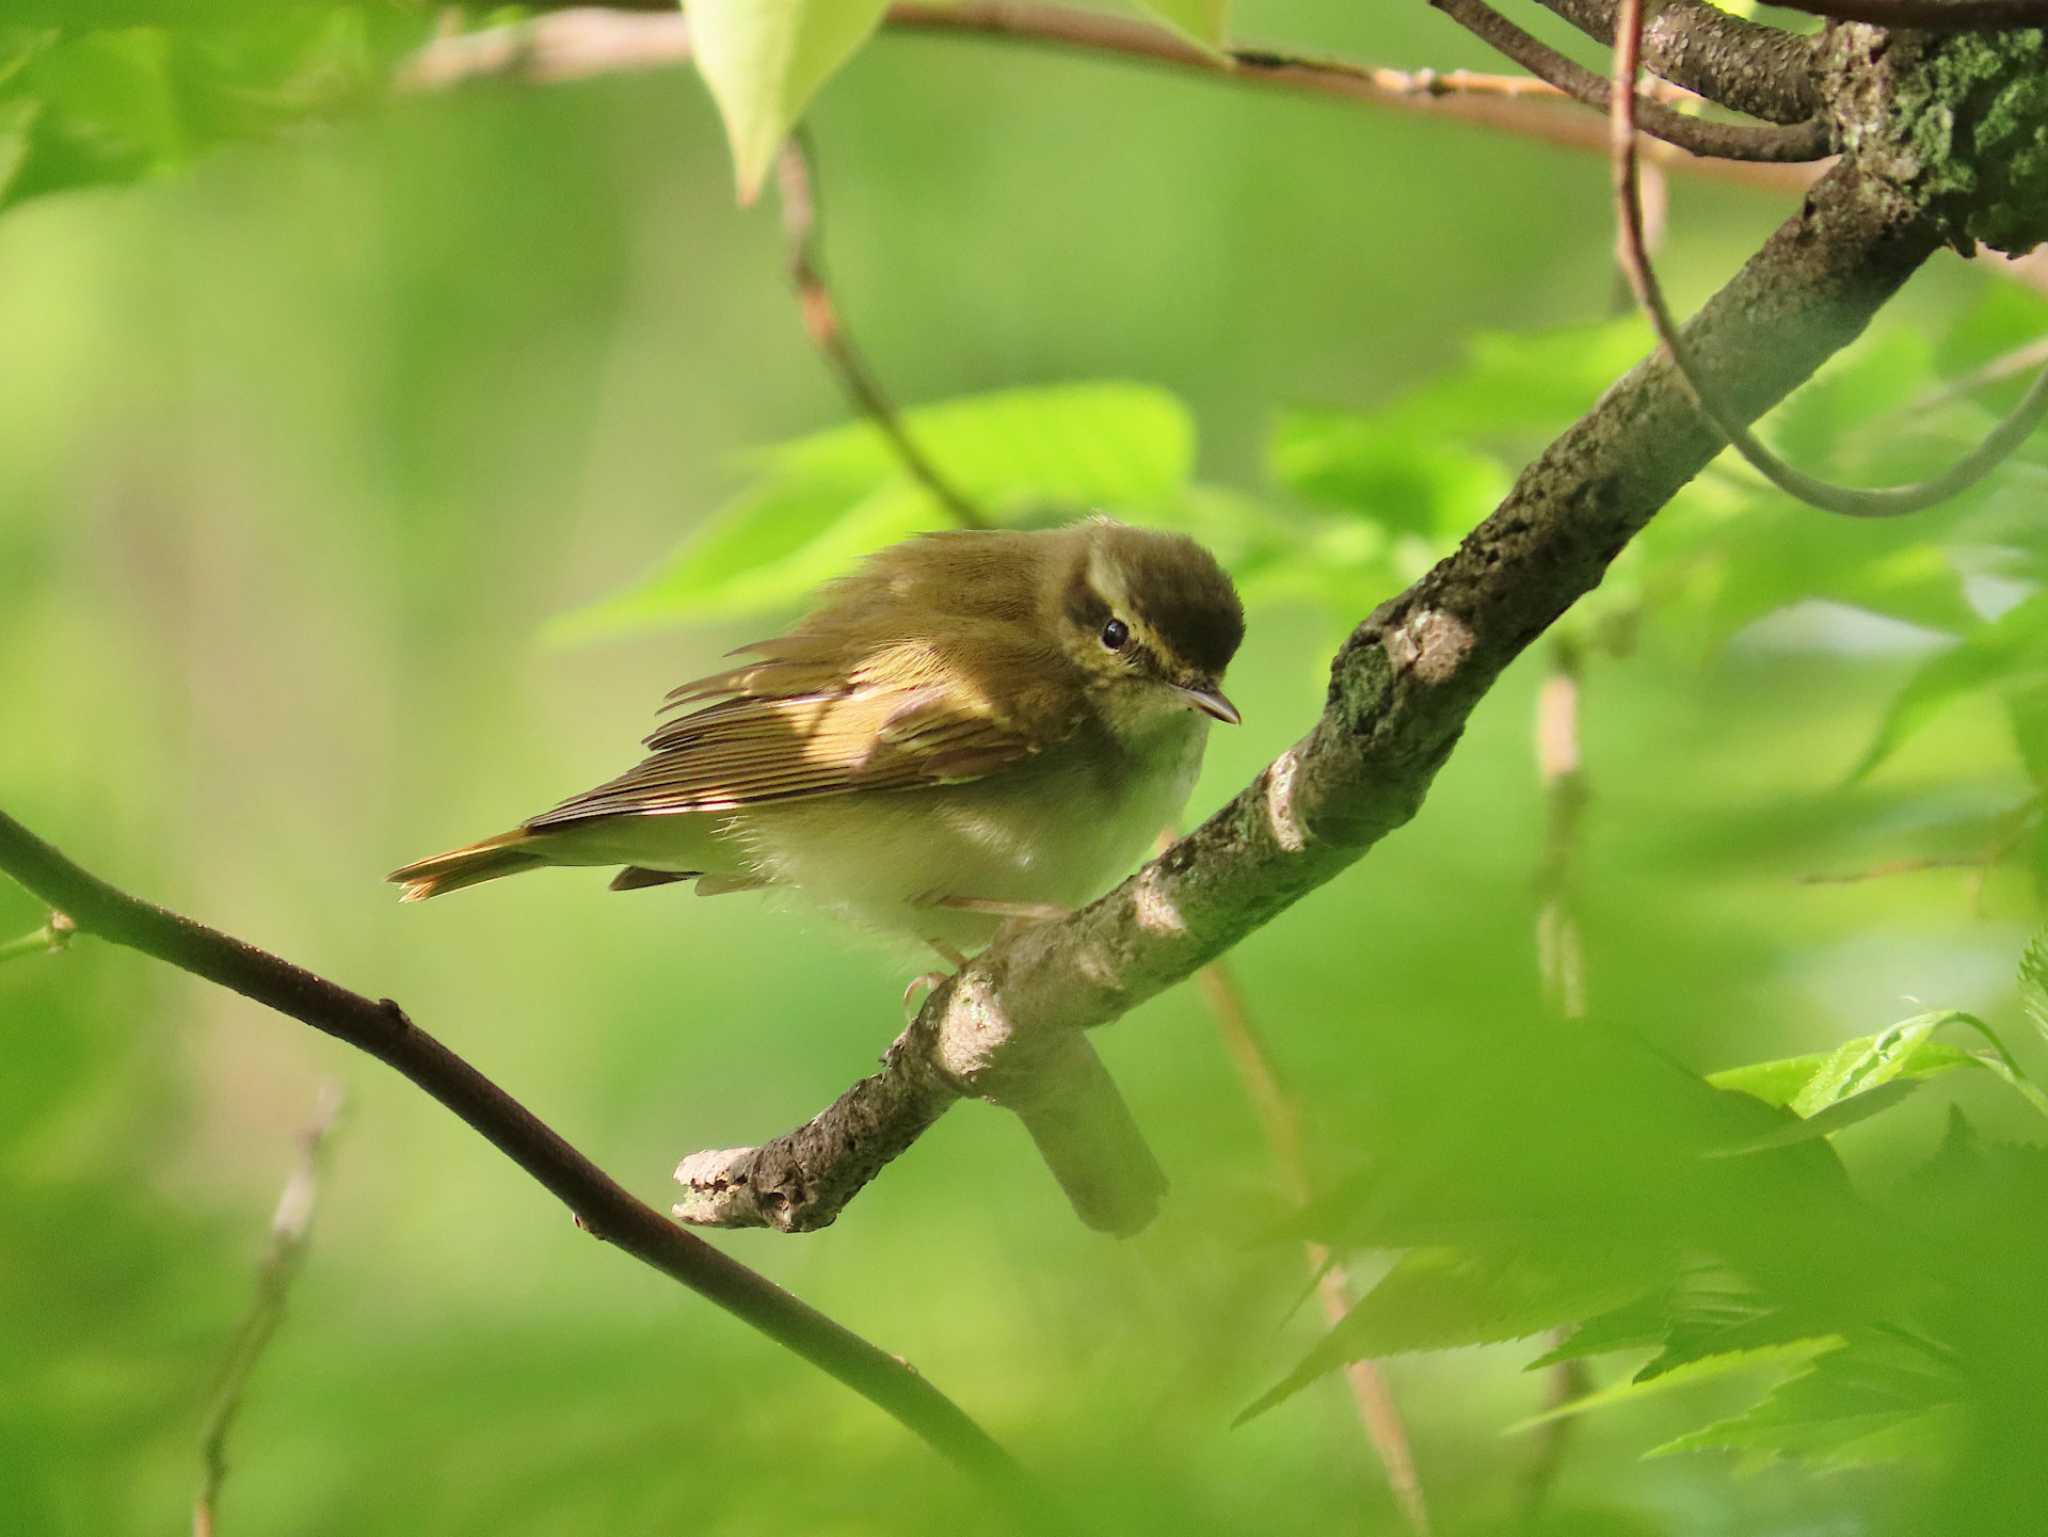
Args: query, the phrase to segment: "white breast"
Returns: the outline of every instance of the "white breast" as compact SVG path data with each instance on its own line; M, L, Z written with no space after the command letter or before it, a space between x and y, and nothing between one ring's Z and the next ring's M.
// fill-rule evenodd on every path
M1184 709L1167 718L1114 775L1094 763L1064 760L1056 752L974 782L944 787L819 798L751 812L734 819L732 835L744 844L751 870L869 928L921 940L939 939L968 950L987 943L1003 919L930 905L935 896L1078 907L1100 895L1140 860L1162 829L1176 822L1198 774L1209 721Z

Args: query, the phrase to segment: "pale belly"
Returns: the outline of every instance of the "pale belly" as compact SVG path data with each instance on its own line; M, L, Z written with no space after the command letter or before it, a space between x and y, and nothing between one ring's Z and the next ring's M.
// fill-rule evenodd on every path
M1146 855L1160 831L1177 820L1198 775L1209 722L1191 711L1169 718L1113 776L1054 752L978 781L926 789L816 797L725 816L635 817L581 830L567 862L613 862L754 878L800 894L838 916L874 931L971 950L993 938L1004 917L936 905L940 897L1076 908L1099 896Z

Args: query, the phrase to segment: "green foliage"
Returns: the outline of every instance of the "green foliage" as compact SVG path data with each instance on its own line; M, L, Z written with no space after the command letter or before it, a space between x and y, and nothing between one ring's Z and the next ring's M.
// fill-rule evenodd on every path
M685 8L691 30L692 54L720 110L732 151L740 202L752 203L774 159L817 91L873 33L888 5L885 0L689 0Z
M945 507L906 471L878 428L858 422L765 450L750 458L753 481L650 577L615 597L556 621L553 636L569 640L789 608L864 554L915 533L951 526ZM1003 526L1035 526L1099 509L1157 523L1180 522L1194 456L1193 425L1184 408L1168 394L1141 384L1098 383L1009 391L907 411L902 426L959 489Z
M0 23L0 207L46 192L99 183L124 182L182 167L221 143L270 135L300 120L356 107L382 89L392 63L431 35L432 16L420 8L390 3L242 6L223 3L198 10L146 5L119 7L126 25L66 25L62 11L47 21L26 17Z
M1402 1351L1496 1343L1571 1324L1571 1335L1531 1363L1533 1368L1627 1352L1654 1352L1628 1382L1596 1390L1533 1420L1635 1404L1646 1396L1757 1368L1794 1369L1754 1407L1669 1440L1656 1451L1731 1450L1753 1463L1788 1457L1821 1469L1938 1456L1952 1448L1968 1393L1968 1331L1945 1332L1938 1322L1956 1287L1982 1283L1964 1255L1929 1263L1917 1249L1928 1223L1981 1219L1997 1180L1960 1120L1937 1155L1886 1200L1871 1205L1827 1177L1826 1139L1897 1105L1916 1084L1963 1068L1983 1068L2046 1117L2048 1104L1988 1024L1962 1011L1935 1011L1821 1053L1761 1062L1713 1074L1700 1087L1740 1094L1790 1118L1771 1130L1715 1145L1708 1106L1665 1075L1613 1072L1621 1042L1600 1047L1597 1036L1549 1053L1521 1090L1541 1098L1550 1080L1589 1082L1596 1064L1604 1090L1642 1093L1642 1102L1606 1107L1620 1135L1564 1137L1580 1179L1569 1219L1556 1203L1563 1185L1502 1165L1492 1146L1485 1198L1447 1201L1439 1188L1425 1220L1462 1233L1457 1245L1409 1248L1378 1285L1243 1417L1261 1414L1347 1362ZM1385 1173L1354 1185L1310 1214L1311 1231L1356 1242L1400 1242L1422 1207L1407 1193L1389 1200ZM1752 1171L1751 1199L1771 1203L1731 1226L1720 1170ZM1626 1159L1659 1196L1648 1208L1632 1202L1618 1176ZM1932 1038L1949 1026L1974 1031L1990 1049L1972 1053ZM1675 1150L1691 1145L1693 1164L1678 1180L1663 1177ZM2030 945L2021 975L2030 979L2042 965ZM1929 1207L1931 1185L1957 1206ZM1991 1240L1973 1232L1973 1252Z

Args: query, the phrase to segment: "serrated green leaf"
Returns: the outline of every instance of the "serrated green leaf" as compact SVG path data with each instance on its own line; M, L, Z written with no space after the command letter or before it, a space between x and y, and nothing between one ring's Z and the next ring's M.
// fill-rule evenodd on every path
M1840 1336L1824 1336L1744 1350L1727 1352L1701 1357L1654 1377L1624 1380L1528 1417L1507 1427L1508 1434L1531 1429L1555 1420L1643 1400L1745 1370L1782 1370L1802 1364L1844 1345Z
M1611 1307L1636 1294L1664 1263L1652 1249L1615 1242L1597 1245L1561 1246L1540 1255L1533 1250L1489 1251L1437 1247L1412 1250L1316 1345L1290 1374L1236 1417L1240 1425L1284 1401L1318 1378L1355 1360L1519 1339Z
M1937 1358L1907 1341L1873 1331L1860 1331L1840 1347L1817 1356L1807 1370L1783 1382L1751 1410L1680 1436L1650 1451L1651 1457L1701 1449L1743 1452L1748 1466L1760 1466L1781 1458L1794 1459L1821 1470L1913 1459L1934 1459L1947 1445L1962 1404L1962 1384Z
M1866 775L1965 693L1995 687L2039 688L2048 685L2048 593L2037 593L1995 620L1968 633L1959 642L1922 665L1893 700L1875 737L1849 776L1853 779Z
M649 577L622 593L553 621L547 637L558 644L657 626L722 619L795 605L864 555L917 532L949 526L948 514L923 486L909 476L877 429L860 421L747 456L757 480ZM1147 385L1108 382L1006 391L906 411L902 426L954 483L1001 525L1018 526L1065 521L1091 510L1124 511L1161 523L1224 516L1216 508L1196 509L1187 495L1194 454L1194 423L1172 395Z
M2029 1019L2043 1036L2048 1036L2048 927L2036 932L2023 951L2018 970L2018 982L2022 1006Z
M1212 52L1219 52L1225 43L1231 0L1137 0L1140 6L1166 23L1176 31Z
M724 121L733 158L739 202L751 204L776 155L818 90L875 30L887 8L887 0L687 0L692 53Z

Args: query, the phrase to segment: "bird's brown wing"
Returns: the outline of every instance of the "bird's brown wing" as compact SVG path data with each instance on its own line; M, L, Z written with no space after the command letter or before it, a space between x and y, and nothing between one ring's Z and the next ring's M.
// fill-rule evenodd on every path
M910 789L972 780L1028 756L1066 733L1061 722L1048 719L1038 700L997 700L929 645L910 642L878 649L851 664L829 638L798 636L748 647L762 659L682 686L669 695L669 708L694 704L700 707L666 723L646 740L653 753L634 769L527 822L536 831L593 818L620 815L735 811L771 802L856 791Z

